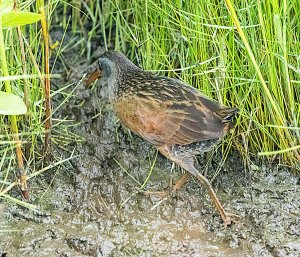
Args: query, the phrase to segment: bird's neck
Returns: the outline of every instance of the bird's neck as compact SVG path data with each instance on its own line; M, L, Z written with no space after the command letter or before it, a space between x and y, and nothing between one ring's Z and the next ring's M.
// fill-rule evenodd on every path
M134 87L132 81L133 77L134 78L138 75L139 71L140 70L134 71L130 71L130 70L125 73L122 73L112 79L109 86L110 90L109 92L109 96L110 100L115 101L116 101L124 96L129 95L134 91Z
M118 93L118 80L115 77L111 78L108 82L108 95L109 101L115 101L117 99Z

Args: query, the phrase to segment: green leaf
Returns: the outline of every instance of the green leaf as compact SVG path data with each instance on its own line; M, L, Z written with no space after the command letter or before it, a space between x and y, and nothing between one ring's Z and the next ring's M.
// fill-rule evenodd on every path
M27 112L27 108L25 104L22 99L18 96L14 95L15 94L0 91L0 114L5 115L19 115L24 114Z
M36 22L40 20L42 16L39 14L31 12L17 11L10 11L12 12L3 13L2 16L2 24L3 28L7 28L25 25L30 24Z
M0 6L2 14L3 13L9 12L13 10L13 6L14 4L13 0L2 0L2 2Z

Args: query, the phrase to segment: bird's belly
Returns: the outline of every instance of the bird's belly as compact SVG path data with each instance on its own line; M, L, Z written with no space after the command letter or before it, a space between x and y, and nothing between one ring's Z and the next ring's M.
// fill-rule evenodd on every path
M135 133L140 134L140 133L143 129L143 125L141 121L137 115L136 116L136 111L133 105L132 104L128 104L128 102L117 102L119 103L115 104L115 113L116 115L119 119L122 125Z
M158 116L154 116L147 113L147 109L142 109L140 103L133 101L120 101L115 104L115 111L116 115L119 119L122 125L152 144L157 145L161 145L164 143L160 136L161 132L158 127L157 124L162 122L158 120Z

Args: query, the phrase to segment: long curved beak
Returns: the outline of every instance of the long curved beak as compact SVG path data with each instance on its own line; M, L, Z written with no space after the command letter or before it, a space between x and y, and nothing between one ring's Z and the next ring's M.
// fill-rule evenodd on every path
M101 77L101 70L98 68L96 69L92 72L88 74L87 75L87 80L85 80L84 85L85 83L85 88L89 88L92 83Z

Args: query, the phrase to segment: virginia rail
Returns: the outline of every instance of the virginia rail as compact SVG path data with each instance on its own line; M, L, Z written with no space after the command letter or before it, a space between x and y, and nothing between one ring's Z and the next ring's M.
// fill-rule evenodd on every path
M225 211L211 185L207 179L195 168L194 163L195 155L209 151L226 135L232 126L231 118L237 113L238 109L223 106L201 94L195 89L176 79L166 77L158 76L146 71L142 70L133 63L122 53L115 51L107 51L101 55L98 62L99 68L91 76L87 83L87 85L99 77L100 85L108 87L109 99L113 105L116 114L123 125L140 136L158 149L160 153L180 166L191 174L195 176L206 189L216 207L220 214L225 226L232 222L232 215ZM189 175L184 175L174 187L178 189L187 179Z

